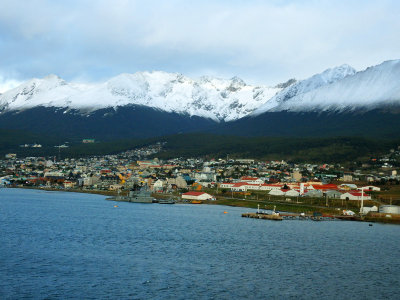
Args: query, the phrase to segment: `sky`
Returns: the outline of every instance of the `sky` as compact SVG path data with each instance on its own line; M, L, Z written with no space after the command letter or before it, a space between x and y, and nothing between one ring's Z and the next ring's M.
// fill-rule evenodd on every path
M330 68L346 63L358 70L389 60L400 58L400 0L368 0L296 1L216 0L212 1L170 0L166 1L140 0L57 0L0 0L0 93L5 91L30 78L40 78L50 74L55 74L68 81L83 82L100 82L122 73L158 70L183 74L189 77L198 78L204 75L224 78L239 77L249 84L266 85L271 86L291 78L304 79Z

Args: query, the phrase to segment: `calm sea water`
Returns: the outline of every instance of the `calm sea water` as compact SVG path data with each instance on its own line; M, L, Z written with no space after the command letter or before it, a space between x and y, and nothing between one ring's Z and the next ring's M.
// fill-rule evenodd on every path
M69 193L11 189L0 189L0 299L34 298L39 299L111 299L264 299L279 298L378 299L400 299L400 226L375 224L371 227L366 223L340 221L336 222L289 221L279 222L241 218L241 213L250 209L200 205L171 205L118 203L106 201L104 196Z

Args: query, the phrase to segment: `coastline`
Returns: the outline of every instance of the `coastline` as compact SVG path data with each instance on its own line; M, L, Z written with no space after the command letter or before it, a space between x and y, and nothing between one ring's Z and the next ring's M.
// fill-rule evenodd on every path
M294 203L289 204L269 201L253 201L242 199L225 199L227 198L219 199L215 200L204 201L200 204L211 205L215 205L235 207L239 207L257 209L258 205L262 210L271 210L275 209L286 213L295 214L304 213L310 216L313 212L317 211L327 215L334 216L337 212L335 209L318 206L308 205L298 205ZM75 189L58 189L43 187L37 187L20 186L16 187L7 187L7 188L39 190L58 192L64 192L101 195L107 197L119 195L114 191L91 190ZM400 225L400 216L397 215L388 217L388 214L375 214L370 216L368 215L361 217L357 217L355 221L374 223L395 224ZM164 198L162 194L151 194L155 198L162 199ZM198 204L193 204L189 202L178 201L177 204L185 204L200 205ZM118 200L107 200L109 201L122 202ZM119 194L122 196L128 192Z

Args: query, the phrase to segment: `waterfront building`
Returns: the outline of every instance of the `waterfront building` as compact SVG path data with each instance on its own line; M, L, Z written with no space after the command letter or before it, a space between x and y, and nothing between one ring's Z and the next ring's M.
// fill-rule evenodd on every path
M206 200L215 200L215 197L207 193L203 192L195 192L191 191L193 192L189 192L182 194L182 199L189 200L205 201Z

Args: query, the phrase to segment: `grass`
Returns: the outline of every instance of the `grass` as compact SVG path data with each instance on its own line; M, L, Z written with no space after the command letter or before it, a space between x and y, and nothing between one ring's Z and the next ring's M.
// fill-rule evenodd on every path
M388 190L384 190L378 193L376 193L377 198L382 202L386 204L390 204L391 203L394 205L400 205L400 185L392 185L394 186L390 186Z
M206 201L205 203L209 204L218 205L222 205L238 207L246 207L256 209L259 205L261 209L273 210L274 208L279 211L291 212L298 213L311 213L316 211L333 214L337 214L338 210L334 208L317 206L300 203L283 203L278 201L256 200L249 200L229 198L225 198L217 197L217 201Z

